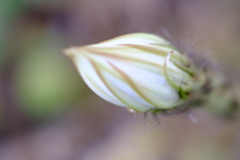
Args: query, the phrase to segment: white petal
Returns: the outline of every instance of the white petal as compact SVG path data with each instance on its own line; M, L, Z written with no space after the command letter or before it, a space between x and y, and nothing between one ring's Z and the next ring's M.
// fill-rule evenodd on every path
M126 76L132 81L132 85L135 85L137 89L138 93L137 94L141 96L141 98L148 102L156 107L165 108L169 108L173 106L179 99L178 95L168 83L163 75L160 74L162 72L160 67L159 69L158 67L159 73L159 74L157 74L148 70L144 70L140 68L132 66L128 64L124 64L123 62L115 61L111 61L112 65L117 66L115 67L119 69L118 70L124 71L125 76ZM127 81L126 77L122 77L123 81ZM134 88L134 86L131 87Z
M156 107L151 104L150 104L141 97L140 97L138 93L135 92L131 86L124 81L118 79L110 74L106 73L108 72L103 72L104 76L108 82L110 86L114 91L115 93L119 98L123 102L128 106L133 109L139 111L144 112L150 109L154 108Z
M78 54L75 60L76 60L77 69L78 68L81 75L87 85L99 96L108 101L112 103L120 106L127 107L127 106L117 99L109 90L105 85L97 74L95 69L94 69L92 65L86 57L79 55Z
M151 44L156 44L169 45L169 42L168 42L164 39L154 35L152 35L141 33L133 33L135 34L130 34L123 36L118 37L109 41L105 41L101 43L93 45L91 46L106 47L111 47L122 44L144 44L142 45Z

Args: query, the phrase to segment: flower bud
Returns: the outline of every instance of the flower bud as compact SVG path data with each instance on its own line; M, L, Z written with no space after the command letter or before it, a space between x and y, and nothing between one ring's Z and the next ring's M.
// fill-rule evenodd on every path
M134 33L132 34L124 35L104 42L92 45L88 45L79 47L72 47L65 50L65 54L69 56L73 61L85 82L95 93L107 101L119 106L126 107L131 111L142 112L159 109L171 109L185 103L189 98L192 91L203 84L196 80L196 70L189 61L189 59L164 39L155 35L143 33Z

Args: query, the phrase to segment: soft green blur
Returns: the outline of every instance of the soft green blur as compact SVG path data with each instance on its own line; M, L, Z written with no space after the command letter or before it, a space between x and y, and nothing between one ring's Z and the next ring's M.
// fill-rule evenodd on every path
M61 111L68 106L81 99L84 97L84 86L75 69L69 63L68 59L63 55L61 55L60 45L53 41L46 38L41 44L26 51L25 54L19 61L16 68L14 78L14 86L16 89L16 96L24 110L33 116L41 117L46 116L50 116Z
M145 117L141 114L131 114L124 109L105 102L95 95L83 82L72 62L62 53L64 48L92 44L122 35L135 32L144 32L156 34L163 36L181 49L189 53L192 58L201 55L206 58L199 62L200 66L207 64L211 65L217 71L223 71L223 75L228 79L235 90L239 87L240 29L240 5L239 0L198 1L162 0L29 0L0 0L0 7L0 142L0 160L97 160L204 160L239 160L240 138L240 119L227 119L213 114L207 110L200 107L176 114L152 116ZM221 112L225 109L222 101L224 94L220 91L217 98L221 108L215 105L217 111Z
M62 53L64 37L58 33L47 24L40 19L48 18L40 15L39 20L32 19L31 16L35 11L29 11L30 8L41 7L50 7L55 5L57 1L23 1L25 2L11 0L13 1L3 1L2 5L1 5L3 13L0 23L1 27L1 36L0 41L2 41L0 48L1 64L0 70L3 75L2 77L3 81L7 80L11 84L7 84L6 89L9 90L10 94L5 96L5 98L10 98L5 102L7 107L12 107L11 104L18 108L16 112L21 112L19 114L39 120L52 117L66 110L66 108L77 103L84 97L85 91L85 87L78 75L75 69L66 57ZM13 100L15 104L8 102Z

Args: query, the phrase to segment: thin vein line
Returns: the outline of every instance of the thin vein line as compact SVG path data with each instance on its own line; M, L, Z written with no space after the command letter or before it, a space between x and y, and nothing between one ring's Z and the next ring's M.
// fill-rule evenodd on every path
M163 106L161 106L158 104L154 103L150 100L148 96L145 95L147 94L143 94L145 93L140 90L142 89L139 89L135 83L130 77L117 67L110 62L107 62L121 75L122 75L123 78L127 81L130 86L132 86L132 89L142 98L152 105L156 107L163 108Z
M111 88L109 84L105 79L102 74L97 67L93 61L89 58L88 58L94 69L97 74L102 81L112 94L119 100L124 104L129 107L130 105L134 110L138 111L138 109L131 105L127 102L120 96L119 97L118 93L115 92L114 89Z

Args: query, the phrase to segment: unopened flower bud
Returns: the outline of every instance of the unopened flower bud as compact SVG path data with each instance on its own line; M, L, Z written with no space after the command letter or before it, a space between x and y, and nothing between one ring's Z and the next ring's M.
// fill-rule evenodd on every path
M122 107L127 107L130 111L144 112L157 109L172 109L188 101L192 92L204 84L196 79L197 71L193 65L189 62L188 58L163 38L155 35L143 33L135 33L122 36L97 44L78 47L72 47L65 50L65 54L69 56L73 61L85 82L95 93L107 101Z

